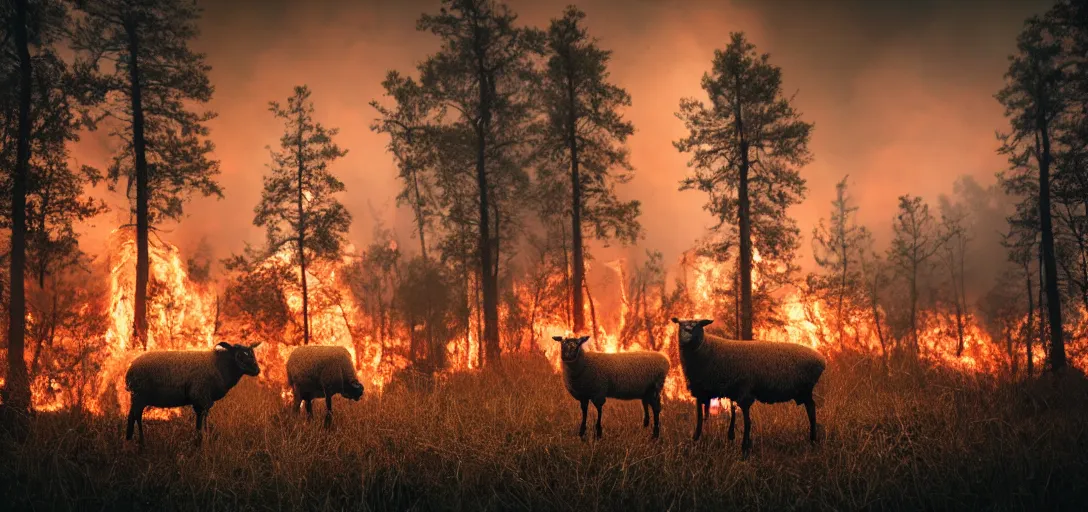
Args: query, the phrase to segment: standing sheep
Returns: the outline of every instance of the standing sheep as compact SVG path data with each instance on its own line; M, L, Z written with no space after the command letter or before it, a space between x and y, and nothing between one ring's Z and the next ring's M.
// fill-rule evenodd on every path
M139 443L143 445L143 410L148 407L174 408L191 405L196 415L197 444L202 441L202 434L209 409L231 389L236 385L243 375L258 376L259 367L253 351L260 343L245 345L220 342L212 350L190 351L154 351L143 354L132 361L125 375L126 389L131 393L131 404L126 426L126 440L132 440L134 425L139 424Z
M288 358L287 364L288 384L292 387L293 401L293 410L297 414L300 402L304 401L308 417L312 420L312 399L325 397L326 406L325 427L332 426L332 397L337 394L357 402L363 395L364 387L357 379L349 352L344 347L334 346L303 346L295 349Z
M661 407L661 393L670 364L666 357L656 352L633 352L609 354L584 352L581 347L590 337L570 338L553 336L554 340L561 343L561 354L564 382L572 397L580 402L582 415L579 436L585 437L588 403L592 401L597 411L596 428L596 439L602 437L602 408L607 398L626 400L641 399L644 411L643 427L649 426L649 409L653 408L653 438L659 438L659 418Z
M697 423L693 439L699 440L702 428L704 406L713 397L725 397L739 404L743 414L744 428L742 452L745 457L750 451L750 408L755 401L771 404L792 400L805 406L810 425L810 441L816 442L816 411L812 393L826 365L825 358L813 349L793 343L726 340L705 334L703 328L713 322L708 319L682 321L673 317L672 322L679 324L679 347L681 363L692 396L696 399ZM729 432L732 439L733 421Z

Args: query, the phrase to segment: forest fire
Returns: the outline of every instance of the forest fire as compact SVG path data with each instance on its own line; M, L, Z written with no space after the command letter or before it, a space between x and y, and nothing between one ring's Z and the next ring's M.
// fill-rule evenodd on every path
M675 400L690 400L679 367L670 316L721 318L730 314L731 266L708 257L689 255L675 266L682 299L665 305L664 279L656 283L662 293L630 296L638 286L625 259L589 267L591 278L605 272L612 287L602 287L585 305L592 340L586 348L609 353L653 349L668 354L675 367L666 383L665 396ZM234 324L213 283L193 280L178 247L157 239L151 245L148 350L180 350L207 349L217 341L258 338L265 343L259 355L263 370L259 380L287 395L285 364L301 322L302 299L299 287L286 283L279 287L288 318L279 336L260 335ZM408 350L412 333L403 326L388 326L384 334L365 328L377 325L357 302L344 274L359 256L350 247L341 260L315 262L309 267L311 336L314 344L344 346L352 356L359 377L369 391L378 393L412 363ZM104 353L92 387L94 393L82 400L80 407L95 414L119 413L127 407L123 378L129 362L144 349L131 341L135 246L131 230L117 229L110 238L108 324L100 337L105 340ZM888 337L888 326L876 326L872 315L853 307L844 310L843 339L838 340L835 310L814 296L793 288L779 295L779 321L757 323L757 340L803 343L833 357L848 350L886 359L890 346L883 346L877 333L881 328ZM918 358L959 371L995 374L1007 371L1021 355L1002 340L993 340L974 315L965 316L962 353L957 355L956 323L949 315L928 314L918 328ZM539 350L559 373L561 369L557 345L549 341L552 335L571 333L563 304L546 304L530 279L514 282L519 311L529 311L525 331L515 330L510 305L503 306L502 317L512 335L503 345L506 352ZM443 373L479 368L478 326L472 313L466 331L445 343L446 362ZM34 380L35 410L53 411L75 406L72 393L61 393L62 381L54 377ZM284 249L260 263L255 271L286 268L290 283L298 279L297 266L292 266L292 253ZM1084 369L1088 363L1088 353L1082 348L1084 325L1075 325L1071 363ZM562 272L544 276L544 286L562 286ZM1033 346L1033 358L1040 366L1045 357L1042 344ZM177 416L178 410L164 410L153 413L163 417ZM716 327L719 335L731 337L724 327ZM29 325L38 319L28 314ZM1013 330L1023 329L1024 319Z

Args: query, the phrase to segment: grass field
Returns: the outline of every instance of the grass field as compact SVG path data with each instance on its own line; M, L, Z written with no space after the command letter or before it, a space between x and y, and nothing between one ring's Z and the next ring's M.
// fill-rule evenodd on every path
M853 509L1082 509L1088 501L1088 391L1082 377L1071 375L1025 384L1002 385L952 374L898 375L887 377L863 364L832 363L817 390L822 441L809 446L803 407L757 404L753 409L753 453L747 461L740 460L739 441L726 441L727 416L714 416L702 440L693 444L694 406L686 402L666 402L662 416L662 439L650 442L638 404L611 402L605 406L603 440L577 439L578 407L542 358L509 357L501 371L454 376L425 392L396 388L354 404L338 398L335 427L330 431L286 414L279 393L246 379L211 411L212 432L202 447L193 446L193 412L169 421L146 421L147 447L141 452L123 440L123 419L42 413L32 420L32 433L23 442L0 438L0 495L5 509L216 510L469 509L532 510ZM315 404L319 421L324 405Z

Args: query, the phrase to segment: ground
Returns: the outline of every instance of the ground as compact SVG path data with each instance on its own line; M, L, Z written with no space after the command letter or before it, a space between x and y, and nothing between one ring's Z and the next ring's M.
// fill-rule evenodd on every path
M726 440L727 416L714 416L701 442L692 442L694 404L675 400L664 403L661 440L651 442L638 404L611 401L605 407L603 440L577 439L578 406L543 359L516 356L505 361L502 371L454 376L430 390L391 389L356 403L337 398L333 430L288 415L279 392L247 379L211 410L212 431L201 448L194 445L192 410L171 421L146 421L147 445L142 452L123 440L123 419L79 416L71 413L40 414L31 421L31 435L19 442L0 432L0 492L10 509L210 510L215 509L407 510L412 509L570 510L817 509L1076 509L1088 500L1088 388L1078 375L1029 383L1000 384L992 380L937 372L890 375L862 361L832 363L816 391L822 441L810 447L803 406L757 404L753 409L754 448L748 461L740 458L739 441ZM318 421L325 407L314 404Z

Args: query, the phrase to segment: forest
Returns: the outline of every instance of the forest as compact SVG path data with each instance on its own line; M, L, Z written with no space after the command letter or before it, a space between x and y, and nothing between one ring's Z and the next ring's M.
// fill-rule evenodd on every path
M632 165L633 95L611 71L617 53L589 27L608 14L557 5L547 24L527 25L509 5L493 0L437 0L417 16L414 29L430 49L424 58L369 77L384 93L369 99L368 127L386 146L369 160L390 161L396 171L398 220L358 209L345 161L351 142L318 106L321 93L303 74L279 97L251 98L281 135L261 149L262 167L226 170L216 153L213 68L200 50L203 3L184 0L6 0L2 8L0 183L1 358L0 445L0 491L18 508L238 508L376 509L763 508L1067 508L1088 496L1088 466L1075 455L1088 446L1088 136L1088 2L1063 0L1023 21L999 89L989 91L1007 122L977 129L998 134L993 148L1006 164L989 178L947 174L946 194L902 190L890 219L865 214L855 176L840 174L832 184L806 178L806 168L821 157L810 144L823 121L800 110L789 74L749 31L732 30L689 80L701 93L670 99L683 136L666 142L688 162L669 192L700 205L711 222L677 257L647 243L644 201L628 185L640 175L666 171ZM681 374L674 317L714 319L708 331L728 339L799 343L828 358L827 376L816 390L823 442L801 448L801 414L792 406L761 406L755 461L741 461L717 431L704 449L689 441L693 400ZM153 409L149 452L128 449L119 432L129 402L123 375L134 358L148 351L210 348L220 341L256 343L261 372L212 411L213 440L201 448L188 448L188 411ZM657 351L673 362L664 387L663 440L650 445L635 431L633 406L611 414L607 439L583 444L574 434L576 404L562 387L560 349L553 336L588 335L587 351ZM285 361L304 344L346 347L367 396L344 407L331 433L289 419ZM171 237L200 199L233 200L222 176L243 171L260 200L233 209L263 240L232 252ZM816 186L834 193L817 222L800 222L796 213ZM103 141L109 156L98 163L73 154L85 140ZM84 242L88 226L107 224L106 248ZM370 237L354 236L365 215Z

